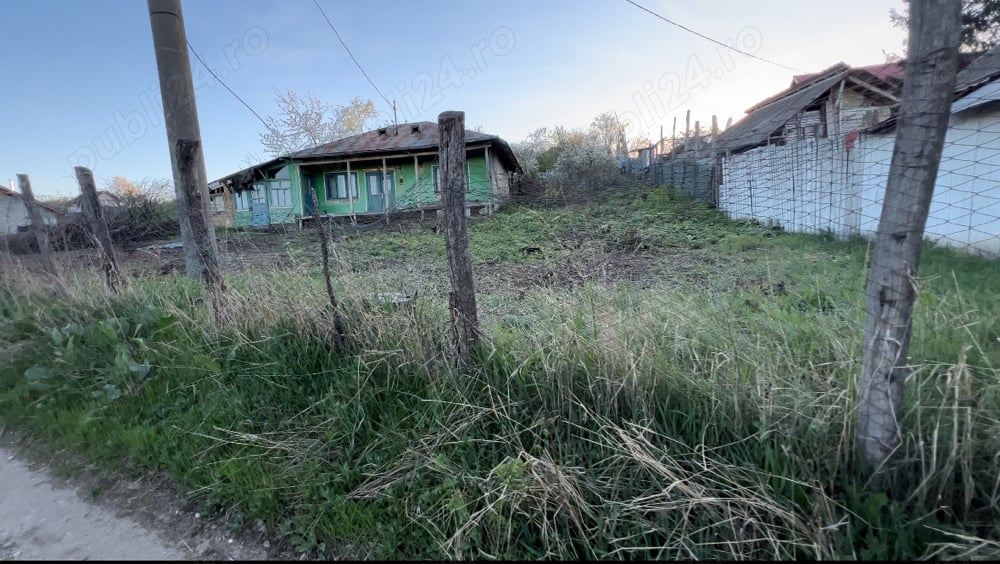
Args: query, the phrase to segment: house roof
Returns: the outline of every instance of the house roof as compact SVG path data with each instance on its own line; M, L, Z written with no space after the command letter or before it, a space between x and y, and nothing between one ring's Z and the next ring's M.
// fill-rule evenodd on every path
M733 150L763 143L797 113L815 103L832 88L846 78L845 87L878 99L889 105L897 104L902 82L893 75L897 72L886 65L875 65L868 67L852 68L841 62L820 72L807 75L798 75L790 87L756 104L747 110L748 115L720 134L716 149Z
M731 127L720 133L716 147L720 149L732 149L759 144L767 141L771 134L801 110L809 105L845 77L849 69L846 65L840 63L820 73L810 80L791 87L759 103L747 110L747 115Z
M437 123L426 121L387 126L291 153L239 171L211 183L215 185L229 178L246 175L256 169L266 168L281 162L293 161L304 162L327 160L331 158L341 158L345 159L397 155L419 152L435 149L439 146L439 128ZM498 136L467 130L465 134L466 144L488 144L495 150L498 157L513 170L520 172L521 168L510 146Z
M997 45L984 53L959 72L956 78L956 93L960 95L968 92L992 80L1000 75L1000 45Z
M871 65L854 68L863 70L884 81L901 80L905 77L904 65L901 61L896 63L888 63ZM816 77L822 73L811 73L793 76L792 83L793 86Z
M955 98L951 108L952 113L968 109L993 101L1000 100L1000 66L1000 44L980 55L964 66L958 73L956 77ZM893 117L864 131L868 133L876 133L889 131L895 128L897 124L897 117ZM959 64L960 68L968 54L960 54Z
M110 198L117 202L121 202L121 198L109 191L99 190L97 193L98 198L105 197ZM67 202L69 205L73 205L78 204L83 195L79 195L72 199Z
M22 197L19 193L2 186L0 186L0 195L4 195L13 197L18 199L22 199ZM55 214L60 215L64 215L64 212L48 204L36 200L36 202L39 206L48 210Z

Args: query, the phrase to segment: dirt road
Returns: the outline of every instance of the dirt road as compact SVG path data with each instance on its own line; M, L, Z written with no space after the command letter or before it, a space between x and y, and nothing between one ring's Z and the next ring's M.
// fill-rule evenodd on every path
M56 462L38 454L36 449L14 445L8 440L0 440L0 560L107 560L186 560L217 559L256 560L268 558L267 544L259 533L255 539L237 539L220 523L207 521L197 513L181 510L174 497L157 484L146 481L128 482L116 477L112 479L77 470L68 481L57 476L47 467Z
M53 486L50 475L42 469L34 470L16 458L12 451L0 449L0 556L2 560L64 559L69 560L94 559L121 559L125 560L170 559L174 560L186 557L182 546L146 529L127 517L119 517L107 509L85 502L70 488Z

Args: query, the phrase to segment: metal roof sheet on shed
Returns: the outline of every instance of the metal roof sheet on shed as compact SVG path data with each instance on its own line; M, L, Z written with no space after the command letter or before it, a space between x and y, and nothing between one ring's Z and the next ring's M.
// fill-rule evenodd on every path
M743 147L756 145L766 142L772 133L782 126L798 112L808 106L848 74L847 65L837 65L815 79L815 82L802 84L785 91L748 110L749 114L732 126L719 134L718 149L737 149Z

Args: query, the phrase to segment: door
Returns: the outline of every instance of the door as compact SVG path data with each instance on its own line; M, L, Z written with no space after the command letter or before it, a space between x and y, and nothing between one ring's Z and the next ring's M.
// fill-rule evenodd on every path
M301 181L303 209L303 215L310 218L314 213L314 201L312 191L312 177L303 173Z
M252 225L257 226L265 226L269 224L269 213L265 186L262 184L257 184L254 188L251 194L251 203Z
M365 177L367 189L368 207L368 212L382 212L392 208L394 204L394 172L388 172L383 183L383 176L381 171L366 172Z

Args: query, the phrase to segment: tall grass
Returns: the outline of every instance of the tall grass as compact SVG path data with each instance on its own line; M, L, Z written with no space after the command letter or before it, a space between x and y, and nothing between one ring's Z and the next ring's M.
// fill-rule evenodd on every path
M419 233L407 244L373 245L383 235L341 243L336 289L357 354L339 358L331 345L329 308L315 264L229 276L235 320L223 328L212 325L197 282L178 277L136 280L119 298L107 295L92 274L75 275L73 302L59 303L42 289L8 278L0 293L0 413L46 438L107 462L126 460L137 470L164 469L190 490L195 501L240 519L262 518L299 550L323 556L365 555L464 558L725 558L729 559L987 557L998 556L1000 401L997 286L989 262L929 248L923 267L903 441L886 479L874 484L854 451L855 378L860 369L865 244L779 234L764 226L727 223L711 211L653 196L654 205L548 210L515 209L474 224L473 236L495 262L524 264L512 231L561 237L585 220L609 246L655 249L673 246L666 263L695 252L708 259L657 285L587 281L576 289L522 288L518 295L479 286L487 344L474 368L458 370L450 361L446 305L440 284L417 272L364 265L357 255L407 261L406 247L423 248ZM385 305L375 296L397 290L402 281L420 288L412 305Z

